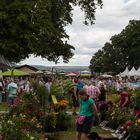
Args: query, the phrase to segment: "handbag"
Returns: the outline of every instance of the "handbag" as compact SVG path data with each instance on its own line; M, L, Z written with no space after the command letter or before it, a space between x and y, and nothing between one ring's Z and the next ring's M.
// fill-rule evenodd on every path
M83 124L86 117L87 116L77 116L76 121L78 124Z

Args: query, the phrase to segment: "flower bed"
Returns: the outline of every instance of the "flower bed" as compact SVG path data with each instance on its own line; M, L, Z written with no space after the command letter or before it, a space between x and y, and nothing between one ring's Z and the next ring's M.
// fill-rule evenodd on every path
M59 85L57 87L55 83L54 86L51 90L51 94L55 94L58 99L58 103L56 107L54 108L49 112L49 105L51 101L49 103L49 95L45 89L45 87L37 85L36 83L33 83L34 90L32 93L28 94L24 93L25 94L20 94L17 99L15 104L10 107L10 110L8 114L5 114L0 116L2 121L0 123L0 133L2 137L2 139L11 140L11 139L16 140L43 140L44 138L44 133L49 131L53 132L57 130L67 130L68 127L70 122L68 117L66 113L66 110L68 105L68 101L65 96L65 99L64 96L64 91L62 94L62 90Z

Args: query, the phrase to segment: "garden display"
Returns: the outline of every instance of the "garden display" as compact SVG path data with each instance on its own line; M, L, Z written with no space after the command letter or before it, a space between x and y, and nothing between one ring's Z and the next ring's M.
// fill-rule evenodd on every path
M51 90L50 94L46 91L44 86L41 86L34 82L32 84L34 88L34 90L29 94L25 93L21 94L19 94L15 104L10 106L9 108L9 112L6 114L1 114L0 117L1 120L0 125L0 129L1 139L4 140L20 140L44 140L44 139L46 132L51 132L63 130L67 130L69 125L70 125L69 117L66 113L66 110L69 103L67 98L64 94L63 87L60 87L58 83L55 83ZM48 100L51 94L54 94L54 92L58 100L58 103L54 106L52 106L53 102Z

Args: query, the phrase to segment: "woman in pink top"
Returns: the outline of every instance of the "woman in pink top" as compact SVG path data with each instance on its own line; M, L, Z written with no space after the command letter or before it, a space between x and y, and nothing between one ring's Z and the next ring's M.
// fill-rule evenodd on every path
M120 97L119 105L123 107L129 107L130 103L131 103L130 98L128 92L126 92L125 90L121 92Z

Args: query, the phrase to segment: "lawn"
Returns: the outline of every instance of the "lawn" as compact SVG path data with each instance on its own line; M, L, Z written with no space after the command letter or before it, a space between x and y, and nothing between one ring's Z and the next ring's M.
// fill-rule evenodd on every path
M49 134L47 135L51 135L49 139L50 140L75 140L75 137L76 131L72 130L74 131L70 130L72 131L60 131L53 134ZM93 131L98 133L101 137L106 138L111 138L112 137L110 132L102 129L101 128L97 126L98 127L92 128L92 133Z
M9 109L8 104L4 102L5 103L1 103L0 106L0 111L8 111Z

